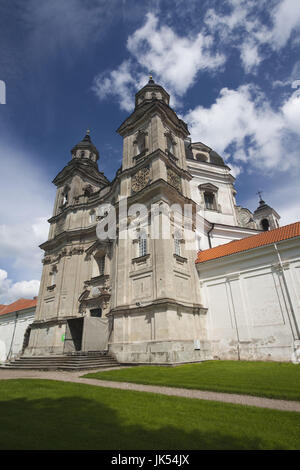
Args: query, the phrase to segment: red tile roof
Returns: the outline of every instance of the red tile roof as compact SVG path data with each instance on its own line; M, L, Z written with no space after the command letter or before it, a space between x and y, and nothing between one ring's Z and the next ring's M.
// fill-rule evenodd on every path
M31 308L36 306L37 302L37 299L24 299L22 298L8 305L0 305L0 315L2 315L27 309Z
M278 242L288 239L300 236L300 222L296 222L273 230L263 232L249 237L234 241L209 249L199 252L197 257L196 264L230 255L241 252L251 250L251 249Z

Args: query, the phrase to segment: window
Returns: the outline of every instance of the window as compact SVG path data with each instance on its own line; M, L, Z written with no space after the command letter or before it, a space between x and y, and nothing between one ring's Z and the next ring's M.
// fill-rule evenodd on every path
M67 204L68 200L68 192L67 192L63 194L63 205Z
M145 256L147 253L147 237L145 232L141 232L139 236L139 245L138 243L139 251L139 257Z
M173 154L174 153L173 140L171 135L169 134L166 135L167 146L167 150L171 153Z
M174 251L176 255L181 256L181 233L178 231L177 230L174 234Z
M57 267L55 265L53 266L52 267L50 273L50 286L55 286L56 284Z
M205 208L209 210L215 210L215 199L214 194L209 192L205 192L204 194Z
M140 154L145 151L145 146L146 148L145 141L145 133L143 132L139 132L136 141L137 146L137 150L138 154Z
M93 317L98 317L98 318L102 316L102 309L100 308L93 308L95 309L90 309L90 316Z
M270 227L270 225L268 219L262 219L261 224L262 228L264 231L268 231Z
M69 199L69 193L70 187L67 185L66 185L63 190L62 195L62 205L66 205L68 203Z
M95 223L96 219L96 215L95 211L91 211L90 214L90 223Z

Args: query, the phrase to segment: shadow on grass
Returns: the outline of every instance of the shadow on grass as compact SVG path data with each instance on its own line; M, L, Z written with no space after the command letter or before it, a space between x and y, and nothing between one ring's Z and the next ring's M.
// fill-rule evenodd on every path
M198 429L185 431L179 423L178 427L171 425L160 427L158 416L153 420L145 414L132 416L128 413L124 415L97 400L73 396L72 397L33 399L19 398L0 402L0 449L91 449L112 450L116 449L127 450L148 449L153 450L166 449L170 450L181 449L261 449L266 448L261 439L243 435L239 436L230 433L230 425L227 432L210 431L207 417L199 415L199 419L204 425L203 431ZM145 421L136 424L143 416ZM160 415L159 409L156 415Z

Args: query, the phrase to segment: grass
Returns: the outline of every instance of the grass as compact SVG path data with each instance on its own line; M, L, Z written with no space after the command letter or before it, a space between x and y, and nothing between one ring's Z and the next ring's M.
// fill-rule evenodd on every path
M0 449L88 449L129 450L224 449L300 449L300 425L298 413L289 412L167 396L156 394L110 389L83 384L67 383L57 381L21 379L21 380L0 380Z
M210 361L201 363L184 365L175 367L143 366L86 374L85 377L114 381L126 382L184 388L243 394L280 399L295 400L300 401L300 366L289 363L233 361Z

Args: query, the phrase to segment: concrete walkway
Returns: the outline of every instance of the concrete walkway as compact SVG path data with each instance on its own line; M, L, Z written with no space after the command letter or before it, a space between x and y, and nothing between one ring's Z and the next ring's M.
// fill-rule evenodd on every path
M102 380L82 378L81 376L91 372L96 372L96 370L90 371L70 372L52 371L16 370L2 370L0 372L0 380L13 379L42 379L57 380L65 382L81 383L95 386L135 391L155 393L166 395L213 401L266 408L274 409L278 410L300 412L300 402L256 397L244 395L205 391L166 387L162 386L145 385L122 382L115 382Z

